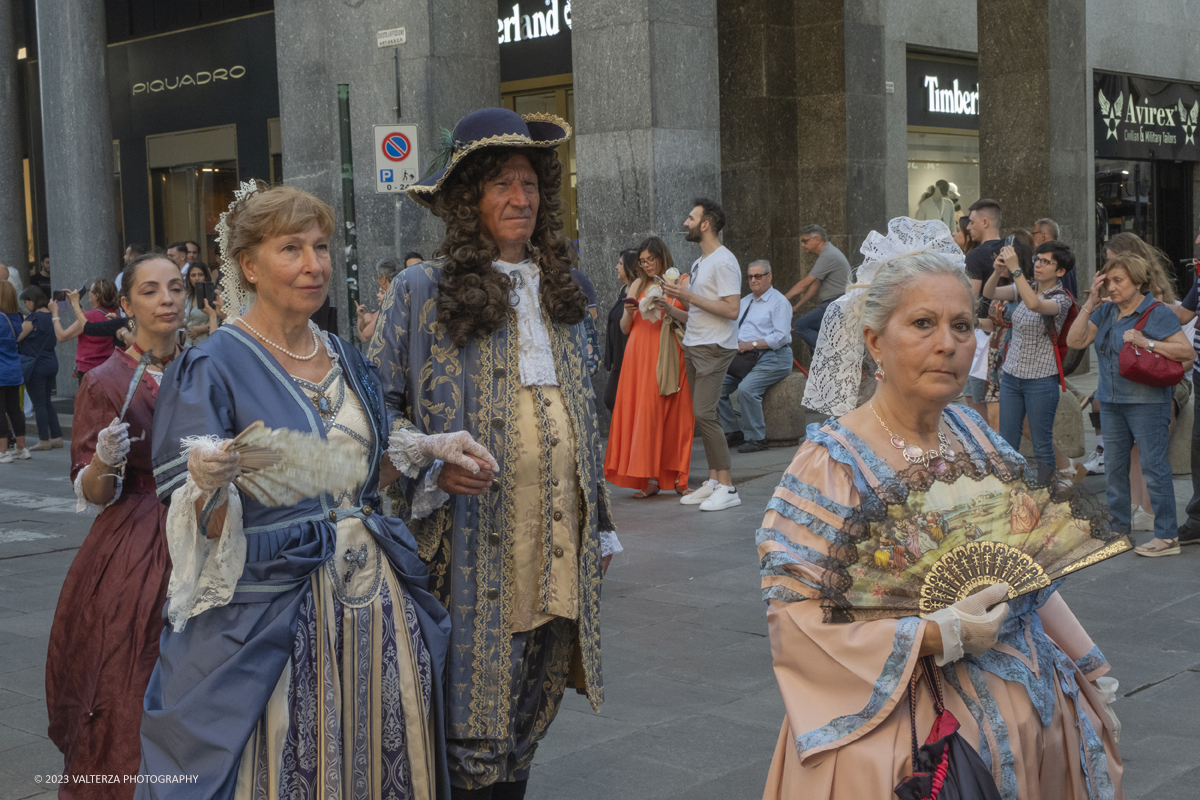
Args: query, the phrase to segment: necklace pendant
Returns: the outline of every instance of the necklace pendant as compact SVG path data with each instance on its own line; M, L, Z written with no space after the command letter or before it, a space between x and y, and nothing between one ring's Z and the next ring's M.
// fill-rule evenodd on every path
M907 445L903 451L905 458L912 463L917 463L925 460L925 455L923 450L917 445Z
M934 456L929 463L929 470L936 476L941 476L945 474L949 466L941 456Z
M332 414L332 409L331 404L328 398L324 393L320 393L314 398L314 402L319 412L323 419L329 418Z
M898 436L893 435L890 440L893 447L897 449L904 450L906 446L906 441L902 438Z

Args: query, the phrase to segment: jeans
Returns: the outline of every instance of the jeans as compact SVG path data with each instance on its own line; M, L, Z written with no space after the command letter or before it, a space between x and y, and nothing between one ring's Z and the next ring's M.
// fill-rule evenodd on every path
M53 371L40 371L35 368L26 387L30 397L36 420L39 440L43 441L61 438L62 434L57 415L51 403L51 394L57 370Z
M826 311L833 299L822 302L812 310L802 315L793 321L793 333L801 337L809 346L811 350L815 350L820 326Z
M725 376L718 408L722 428L726 434L740 429L747 441L763 441L766 437L766 430L762 407L763 397L768 389L788 376L793 368L791 347L786 345L778 349L764 351L749 374L740 380L729 374ZM735 412L729 397L736 389L740 409Z
M1114 528L1128 533L1131 527L1130 465L1132 446L1138 444L1141 467L1147 482L1154 516L1154 533L1157 538L1168 539L1177 537L1177 520L1172 473L1168 455L1171 401L1160 403L1101 403L1100 417L1105 440L1105 472L1107 504L1112 515Z
M1191 471L1193 490L1192 496L1186 508L1187 518L1184 523L1184 527L1193 530L1200 530L1200 398L1195 398L1194 403L1194 424L1191 441Z
M1059 399L1060 389L1057 376L1029 379L1022 379L1004 372L1001 377L999 396L999 419L1001 435L1014 450L1019 450L1022 436L1022 423L1028 418L1030 433L1037 467L1038 483L1045 483L1053 478L1055 471L1055 457L1053 445L1053 425Z

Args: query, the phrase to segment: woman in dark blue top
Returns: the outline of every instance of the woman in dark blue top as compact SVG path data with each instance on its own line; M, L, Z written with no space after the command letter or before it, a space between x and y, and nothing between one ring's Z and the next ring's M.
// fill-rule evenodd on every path
M1168 451L1172 388L1156 387L1129 380L1119 374L1119 355L1126 342L1189 367L1197 357L1172 310L1156 301L1151 291L1151 267L1143 258L1132 253L1119 253L1110 258L1097 275L1088 296L1068 334L1067 344L1080 350L1095 342L1099 365L1099 384L1095 396L1101 405L1101 425L1106 439L1105 462L1107 501L1113 520L1113 528L1127 532L1131 530L1130 451L1137 444L1153 507L1155 539L1135 549L1138 554L1150 557L1179 554L1175 499ZM1145 313L1147 321L1140 332L1134 327Z
M58 371L58 362L55 353L56 337L46 295L38 286L31 286L21 292L20 297L29 313L23 324L19 339L19 349L26 386L33 407L38 430L39 442L29 450L46 450L63 448L62 431L50 400L55 378Z
M25 421L20 402L20 388L23 382L19 361L17 338L22 327L22 319L18 311L17 294L13 286L6 280L0 280L0 315L4 318L0 325L0 449L0 463L11 463L15 458L24 460L30 457L25 445ZM9 439L15 440L16 453L9 452Z

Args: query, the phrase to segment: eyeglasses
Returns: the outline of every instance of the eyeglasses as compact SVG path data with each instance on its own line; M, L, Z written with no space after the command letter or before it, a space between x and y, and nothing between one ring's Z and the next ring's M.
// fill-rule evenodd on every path
M1038 257L1035 261L1035 263L1041 266L1056 266L1056 262L1052 258L1048 257Z
M766 277L768 273L761 274L748 274L748 280L755 280L762 279Z
M658 259L654 257L644 258L638 260L639 265L643 267L650 266L658 262Z

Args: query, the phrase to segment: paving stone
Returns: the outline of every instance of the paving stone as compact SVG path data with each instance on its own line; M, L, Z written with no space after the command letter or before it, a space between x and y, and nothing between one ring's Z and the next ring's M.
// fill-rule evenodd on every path
M0 674L0 688L36 699L45 700L45 669L44 664L39 666L27 668L6 673Z
M0 709L0 724L26 732L42 738L47 738L48 723L47 710L45 701L32 701L2 709Z
M711 708L705 713L710 716L772 731L777 736L782 726L785 714L781 695L776 682L772 681L758 691L743 696L728 703Z
M605 687L605 701L599 713L610 718L643 726L656 725L686 715L703 713L737 699L739 694L697 684L692 684L655 675L642 673L627 676ZM552 725L550 735L558 735Z

